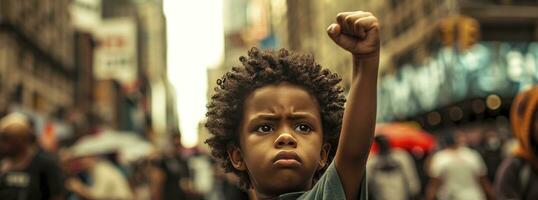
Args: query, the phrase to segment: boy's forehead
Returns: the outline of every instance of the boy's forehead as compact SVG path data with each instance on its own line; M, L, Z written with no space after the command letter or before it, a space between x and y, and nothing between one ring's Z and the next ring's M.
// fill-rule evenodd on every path
M307 91L301 87L292 84L286 83L281 83L274 85L269 85L259 88L255 90L246 98L245 103L245 111L275 111L272 109L293 109L297 111L301 110L308 111L319 111L319 106L316 99Z

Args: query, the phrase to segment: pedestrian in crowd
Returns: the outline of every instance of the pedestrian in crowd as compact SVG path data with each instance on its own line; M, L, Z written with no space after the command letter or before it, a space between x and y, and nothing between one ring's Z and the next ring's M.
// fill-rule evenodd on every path
M0 152L1 156L0 165L0 199L5 200L46 200L61 199L64 197L63 176L59 165L53 156L39 149L36 143L34 132L34 128L29 118L19 113L13 113L8 115L0 120Z
M312 56L290 52L284 48L278 51L251 49L246 57L240 57L243 66L234 68L217 81L216 93L208 105L207 120L206 126L212 135L207 141L212 150L212 155L221 160L226 171L238 174L242 187L254 190L258 199L367 199L365 171L366 163L374 133L376 109L376 90L379 60L379 25L377 19L370 12L341 12L337 17L337 22L328 28L328 34L335 43L353 55L353 71L349 98L344 112L345 99L342 88L337 85L342 79L338 76L316 64Z
M215 162L213 166L214 173L215 179L212 189L207 196L206 200L249 200L249 194L245 191L242 190L239 186L239 178L235 174L229 173L225 173L224 169L219 165Z
M192 177L193 188L196 193L195 194L198 198L195 199L206 199L209 193L214 185L214 178L213 161L210 155L202 150L199 146L195 146L189 149L188 162ZM194 196L192 200L195 200Z
M538 86L535 86L530 89L520 93L516 97L512 105L510 116L512 130L519 143L514 152L503 161L497 172L495 184L495 188L499 199L516 199L525 200L538 199L538 109Z
M152 199L156 200L177 199L192 199L196 192L194 192L191 174L186 157L184 153L185 149L181 143L181 134L177 132L170 135L172 146L171 151L162 153L159 157L155 157L151 159L152 165L149 169L149 179L151 187Z
M406 151L393 148L391 148L389 139L383 135L379 135L374 138L379 150L377 154L371 155L367 163L368 185L369 192L371 199L380 200L403 200L418 199L421 184L417 173L413 158Z
M99 154L92 152L81 151L74 146L71 153L69 160L70 177L66 181L66 187L73 195L69 196L69 199L97 200L101 199L128 200L133 199L132 191L127 180L120 170L105 158L101 158Z
M429 166L429 171L430 179L426 191L426 200L433 200L436 198L442 200L467 200L471 199L475 200L490 199L494 199L493 191L490 183L487 177L487 168L479 153L457 142L453 134L448 134L445 138L445 148L439 152L435 153L431 159Z
M491 129L487 129L483 134L482 138L477 150L479 151L485 163L488 170L487 176L489 180L495 180L495 174L503 159L502 154L502 141L498 133Z

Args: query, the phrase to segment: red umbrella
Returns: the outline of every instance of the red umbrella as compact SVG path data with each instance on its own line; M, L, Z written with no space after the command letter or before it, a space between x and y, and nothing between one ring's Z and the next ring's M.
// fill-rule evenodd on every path
M385 124L376 124L375 135L385 135L389 139L391 147L399 148L405 150L414 154L415 155L422 155L430 152L434 150L436 143L435 138L430 134L416 126L410 123L389 123ZM372 146L371 152L377 152L377 144L374 143Z

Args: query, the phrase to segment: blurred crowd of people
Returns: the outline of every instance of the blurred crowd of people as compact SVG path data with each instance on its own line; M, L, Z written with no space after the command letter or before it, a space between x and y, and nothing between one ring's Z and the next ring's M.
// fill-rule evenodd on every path
M378 200L401 199L451 200L484 199L512 199L525 200L538 199L538 158L538 85L530 89L520 93L513 102L510 115L510 123L513 137L507 137L493 129L486 128L480 133L478 141L473 141L460 127L456 127L444 134L438 134L438 148L429 155L414 156L413 152L404 151L398 148L393 148L389 138L383 135L376 135L375 142L379 149L377 153L370 156L367 167L369 194L370 198Z
M389 138L383 135L376 135L375 142L380 149L377 153L370 156L367 165L368 183L370 199L382 200L397 199L423 199L427 200L442 199L497 199L497 195L491 182L496 178L495 171L501 163L503 156L502 142L507 146L512 145L510 140L502 141L500 137L494 136L497 143L494 147L487 143L488 137L483 137L484 142L477 145L469 145L463 132L454 132L439 137L438 148L421 159L410 152L397 148L391 147Z
M147 148L134 142L125 142L129 140L135 140L137 134L127 134L101 128L97 128L94 134L87 135L68 143L61 142L55 150L46 149L38 136L32 117L23 113L13 112L0 117L0 199L5 200L65 199L70 200L124 200L139 199L143 200L174 199L212 200L217 199L248 199L248 194L236 187L238 179L225 173L209 155L198 148L184 148L180 143L181 135L177 132L169 134L169 147L162 151L155 148ZM124 152L118 144L132 145L131 152ZM147 140L139 140L145 142L151 145ZM147 149L142 152L136 152L142 149Z

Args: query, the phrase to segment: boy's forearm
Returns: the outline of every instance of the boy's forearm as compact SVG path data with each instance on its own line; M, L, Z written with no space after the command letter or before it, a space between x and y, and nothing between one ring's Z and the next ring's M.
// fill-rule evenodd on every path
M338 14L336 18L336 23L330 25L327 30L329 36L335 43L353 55L353 69L350 92L348 98L345 108L340 138L334 162L339 175L346 195L346 199L356 199L364 174L365 166L371 143L372 137L374 132L376 115L377 76L379 61L380 44L379 31L379 24L377 18L368 12L357 11L355 12L343 12Z
M379 61L379 54L376 55L362 56L363 57L353 56L353 69L352 82L344 115L339 146L339 151L349 160L364 162L369 151L375 127L377 99L377 77Z
M365 56L353 55L352 53L353 63L352 81L354 81L359 78L360 75L363 74L371 78L375 78L377 81L377 77L379 62L379 55L380 55L379 51L374 54Z
M358 192L356 188L358 188L363 177L367 159L375 126L376 112L376 98L378 64L379 60L374 56L368 59L365 59L354 56L353 76L344 114L341 133L337 150L335 157L335 165L340 176L343 176L342 181L346 195L346 199L356 199Z

